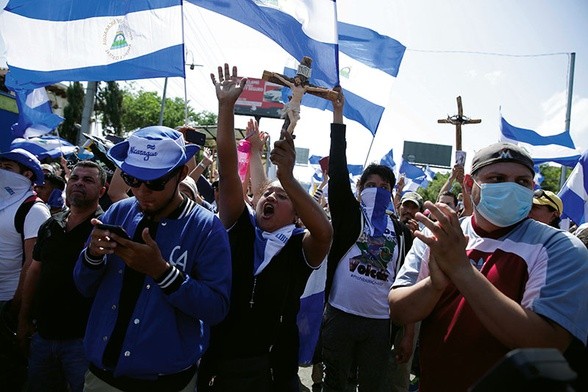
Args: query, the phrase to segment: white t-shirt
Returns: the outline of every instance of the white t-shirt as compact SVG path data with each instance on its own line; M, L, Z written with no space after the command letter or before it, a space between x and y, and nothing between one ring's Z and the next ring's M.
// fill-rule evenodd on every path
M392 220L388 218L388 224L383 236L375 238L367 236L365 224L362 233L356 242L344 256L337 266L329 299L329 304L334 307L347 313L369 318L380 319L389 319L389 307L387 297L395 276L399 253L398 245Z
M28 195L24 195L21 200L0 211L0 301L7 301L12 299L16 290L18 283L23 260L23 245L20 233L16 231L14 219L17 211ZM51 216L48 207L43 203L34 203L25 218L23 230L24 234L24 239L36 238L40 226Z

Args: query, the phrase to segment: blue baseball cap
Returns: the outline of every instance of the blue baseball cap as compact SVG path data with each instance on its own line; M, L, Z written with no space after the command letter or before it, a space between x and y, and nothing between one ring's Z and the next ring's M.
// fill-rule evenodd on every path
M201 147L193 144L186 144L181 133L165 126L151 126L137 130L126 140L115 145L108 151L107 155L124 173L144 181L154 180L162 177L177 167L186 164Z
M0 154L0 159L8 160L16 162L28 168L33 172L33 176L32 180L34 184L39 185L44 185L44 174L42 170L41 164L37 157L28 151L24 149L20 148L16 148L6 152Z

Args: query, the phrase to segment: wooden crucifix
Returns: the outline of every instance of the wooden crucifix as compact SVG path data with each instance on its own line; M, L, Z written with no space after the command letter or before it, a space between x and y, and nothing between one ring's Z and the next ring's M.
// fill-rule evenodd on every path
M457 100L458 114L451 116L448 115L446 119L439 119L437 123L447 124L451 124L455 125L456 129L456 161L461 164L465 163L465 154L462 153L462 137L461 126L469 124L477 124L481 123L482 119L471 119L463 114L463 108L462 103L461 96L457 96Z
M325 99L333 100L337 98L339 93L330 89L311 85L308 81L310 77L312 60L309 56L305 56L300 63L295 78L290 78L278 73L267 71L263 71L262 79L266 81L288 87L292 90L289 102L285 105L283 117L286 118L282 129L286 129L289 133L293 133L297 122L300 118L300 109L301 101L305 93L309 93Z

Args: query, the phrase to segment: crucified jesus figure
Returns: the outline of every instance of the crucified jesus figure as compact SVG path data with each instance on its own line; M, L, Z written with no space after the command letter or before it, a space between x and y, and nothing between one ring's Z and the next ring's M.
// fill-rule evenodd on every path
M285 106L284 110L288 120L289 120L289 124L286 130L291 134L292 134L297 123L300 118L300 112L301 100L306 92L315 92L319 93L327 91L328 89L310 86L306 80L303 82L299 76L295 76L293 82L283 77L277 73L272 73L272 76L279 80L284 85L291 89L291 96L289 101Z

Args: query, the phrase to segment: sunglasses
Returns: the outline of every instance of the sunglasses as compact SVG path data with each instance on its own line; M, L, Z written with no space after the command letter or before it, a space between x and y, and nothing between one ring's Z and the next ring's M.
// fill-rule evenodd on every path
M540 189L535 191L534 192L534 198L538 198L537 199L545 197L543 198L547 199L550 203L551 202L554 209L559 212L558 204L543 191L545 190Z
M162 191L170 180L175 177L178 171L174 170L168 174L164 176L154 180L150 180L146 181L138 179L124 172L121 172L121 176L124 181L129 187L134 188L138 188L143 184L149 189L153 191Z

